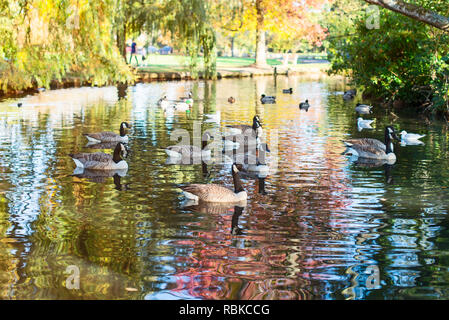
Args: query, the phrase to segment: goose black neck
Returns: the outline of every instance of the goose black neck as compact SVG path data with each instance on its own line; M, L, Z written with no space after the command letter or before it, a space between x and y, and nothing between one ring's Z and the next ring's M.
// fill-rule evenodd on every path
M126 135L125 129L124 126L125 126L125 122L122 122L120 126L120 136L123 137Z
M260 125L257 119L253 119L253 123L252 128L255 132Z
M390 137L390 133L388 128L386 128L385 131L385 142L386 150L386 154L392 153L393 152L392 147L392 142Z
M233 179L234 185L234 189L235 193L240 193L238 192L244 191L241 180L239 176L238 172L234 172L234 170L232 170Z
M204 150L206 148L207 144L208 141L206 140L202 140L202 150Z
M202 162L202 169L203 177L207 177L208 176L208 172L207 165L203 160Z
M113 161L116 163L120 162L122 160L121 153L121 145L119 144L118 143L114 150L113 157Z

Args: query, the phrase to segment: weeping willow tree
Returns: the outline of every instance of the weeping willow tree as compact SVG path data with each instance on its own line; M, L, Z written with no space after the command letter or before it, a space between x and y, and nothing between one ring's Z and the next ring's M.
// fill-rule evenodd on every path
M116 8L117 0L93 1L61 0L30 0L24 1L0 0L0 90L5 92L9 89L21 89L34 86L49 86L51 81L74 75L93 84L101 85L111 81L131 81L134 76L121 56L116 44L113 33L113 18Z
M115 15L113 20L115 36L118 49L126 62L126 40L135 35L139 35L144 30L149 31L156 26L161 29L162 27L161 23L163 15L162 8L165 6L163 1L155 0L115 0Z
M211 17L210 2L202 0L168 0L165 5L165 11L162 23L164 27L177 37L186 50L189 57L189 67L192 77L197 77L200 66L200 61L199 57L203 52L203 65L204 77L208 79L212 79L216 78L216 59L217 55L216 44L216 37L215 32L211 23Z

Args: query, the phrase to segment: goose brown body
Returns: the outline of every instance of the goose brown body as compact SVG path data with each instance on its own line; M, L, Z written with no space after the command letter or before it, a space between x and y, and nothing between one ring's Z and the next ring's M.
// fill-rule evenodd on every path
M239 170L236 164L232 164L232 173L234 185L234 192L232 190L217 184L192 184L185 186L180 187L187 199L204 202L229 203L234 203L246 201L247 197L247 192L243 189L240 178L238 175ZM239 165L240 169L242 167Z
M120 126L120 134L118 134L114 132L107 131L95 133L90 133L84 134L89 141L98 143L101 142L127 142L128 140L128 136L126 135L125 128L130 128L131 126L126 122L122 122Z
M358 139L350 139L342 142L347 146L346 154L351 154L360 157L364 158L377 159L384 159L394 161L396 160L396 156L393 151L393 146L392 139L400 140L397 136L393 127L388 125L385 129L385 144L375 139L364 138Z
M229 202L240 201L237 198L235 193L231 190L227 188L217 184L192 184L190 185L181 187L182 190L195 195L202 201L207 202Z
M100 152L92 153L86 153L68 154L74 161L77 167L94 170L108 170L127 169L128 167L127 163L122 159L122 155L126 155L126 149L122 143L118 143L114 151L113 155L108 154Z

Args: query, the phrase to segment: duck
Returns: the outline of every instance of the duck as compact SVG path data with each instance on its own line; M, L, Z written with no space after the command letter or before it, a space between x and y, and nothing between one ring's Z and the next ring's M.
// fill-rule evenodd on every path
M191 92L189 91L187 95L187 97L180 97L179 100L187 104L192 105L193 103L193 96Z
M357 157L382 160L395 161L397 156L394 154L393 139L399 140L396 134L395 129L391 126L386 126L385 131L385 144L376 139L365 138L357 139L352 139L343 141L347 148L343 154L349 154Z
M120 134L119 134L112 132L108 132L88 133L83 135L88 139L88 141L92 143L109 142L120 142L127 143L128 141L128 137L125 129L127 129L131 128L131 124L130 126L127 122L122 122L120 125Z
M401 143L402 142L410 144L418 143L422 143L422 141L418 140L426 136L424 135L422 135L413 133L409 133L404 130L400 132L401 139Z
M349 100L353 99L356 95L357 91L356 89L351 89L349 90L345 92L344 91L343 98L345 100Z
M253 118L253 124L251 125L242 124L240 125L227 125L226 127L226 131L227 135L236 135L241 134L246 132L247 130L252 129L255 136L259 137L263 135L263 131L259 116L255 115Z
M305 110L307 113L310 106L307 98L305 101L306 102L301 102L299 105L299 109L301 110Z
M234 190L225 187L217 184L192 184L180 187L185 198L197 202L229 203L236 203L243 202L247 200L247 194L243 187L240 179L239 174L241 167L237 164L233 163L231 167L231 173L233 178L234 186Z
M262 94L260 100L262 104L275 103L276 103L276 97L274 96L267 96L264 94Z
M360 114L368 114L372 112L371 110L373 107L374 106L363 104L357 103L356 106L355 110Z
M166 95L163 96L163 97L158 100L157 105L164 109L170 108L171 104L167 99Z
M364 119L360 117L357 120L357 124L359 132L360 131L364 129L372 129L374 128L370 125L376 120L364 120Z
M294 89L290 88L288 89L283 89L282 92L286 94L292 94L293 90Z
M126 149L123 143L119 142L116 146L112 155L100 152L92 153L86 153L68 154L73 160L78 168L88 169L95 170L123 170L128 168L128 163L122 158L126 157L127 153Z
M204 150L207 145L207 141L211 138L210 133L206 132L203 137L202 142L202 146L201 148L197 146L193 145L174 145L168 147L164 150L169 157L173 159L185 159L188 163L192 159L210 159L211 155L211 150Z
M185 102L178 102L174 104L174 109L178 111L186 111L190 109L191 105Z
M231 97L228 98L228 102L232 104L233 103L235 102L235 98L231 96Z

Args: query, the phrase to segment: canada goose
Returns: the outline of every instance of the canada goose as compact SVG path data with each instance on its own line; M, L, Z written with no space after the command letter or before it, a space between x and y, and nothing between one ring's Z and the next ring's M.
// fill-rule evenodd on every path
M369 105L357 103L356 106L355 110L360 114L368 114L372 112L371 109L374 107Z
M122 122L120 126L120 134L117 134L113 132L108 132L90 133L84 134L89 141L90 142L94 143L107 142L124 142L124 143L128 142L128 135L127 137L126 132L125 128L127 128L128 129L132 127L126 122Z
M193 145L176 145L170 146L165 149L166 154L171 158L178 159L184 159L188 162L192 159L209 159L211 156L211 150L203 150L207 145L207 141L211 138L210 133L206 132L203 137L202 142L202 146L201 148L197 146Z
M217 184L193 184L185 186L181 186L180 189L182 190L185 197L190 200L205 202L233 203L242 202L247 200L247 194L242 185L240 178L238 174L239 172L238 165L234 163L231 168L232 175L234 184L234 192L232 190Z
M393 143L393 139L399 140L392 125L385 128L385 145L379 141L380 140L363 138L359 139L352 139L343 141L347 148L343 154L350 154L358 157L374 159L383 159L387 160L392 161L396 160L396 156L394 153Z
M308 102L308 99L306 99L305 102L301 102L299 105L299 109L301 110L305 110L307 113L310 106Z
M274 96L267 96L264 94L262 94L260 100L262 104L276 103L276 97Z
M292 88L288 88L290 89L283 89L282 92L286 94L292 94L293 91Z
M349 100L353 99L356 95L357 91L356 89L351 89L349 90L345 92L344 91L343 98L345 100Z
M228 125L226 126L226 130L228 135L236 135L241 134L245 132L249 129L252 129L256 137L259 137L263 135L263 131L258 114L253 117L253 124L251 125L244 125L246 124L238 125Z
M235 98L231 96L231 97L228 98L228 102L232 104L233 103L235 102Z
M74 161L77 167L86 169L99 170L113 170L128 169L128 164L124 161L122 157L126 157L127 152L125 146L119 142L116 146L114 150L113 155L108 154L99 152L93 153L88 153L68 154Z
M376 120L364 120L364 119L360 117L357 120L357 124L359 132L360 131L363 129L372 129L374 128L370 125Z
M408 133L404 130L400 132L401 137L401 141L402 141L408 144L412 144L418 142L418 143L422 143L423 142L418 140L426 136L424 135L423 135L412 133Z

